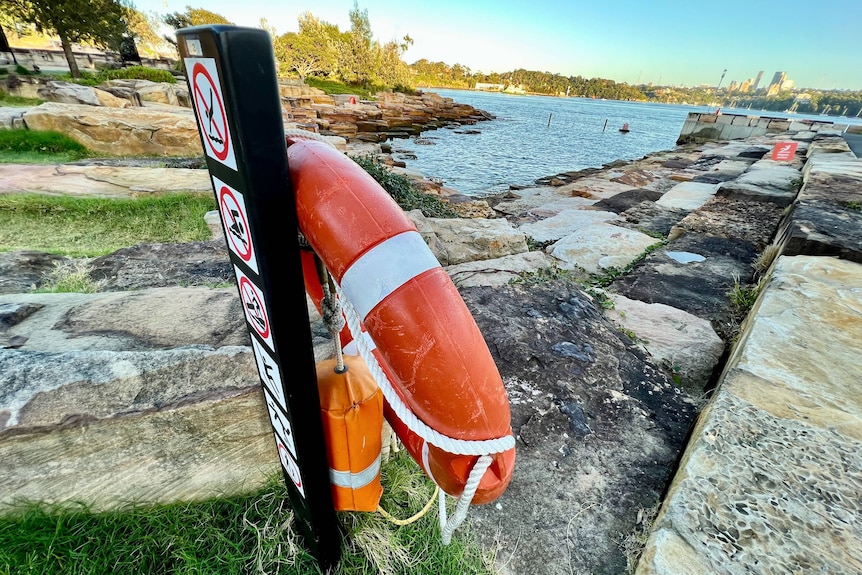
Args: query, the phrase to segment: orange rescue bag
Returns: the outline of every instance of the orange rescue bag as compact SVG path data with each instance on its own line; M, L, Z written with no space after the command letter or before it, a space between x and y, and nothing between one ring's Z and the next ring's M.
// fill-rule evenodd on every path
M383 395L365 363L359 356L344 355L343 359L347 370L337 374L335 358L317 364L318 389L321 403L321 413L327 450L332 497L335 509L339 511L376 511L383 489L380 481L381 439L383 420Z

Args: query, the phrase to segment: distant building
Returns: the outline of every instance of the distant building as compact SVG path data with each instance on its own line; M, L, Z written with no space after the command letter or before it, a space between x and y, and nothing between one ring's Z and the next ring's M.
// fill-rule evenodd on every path
M780 90L792 90L795 85L795 81L791 79L787 79L780 85Z
M734 80L733 82L732 80L728 87L728 92L733 92L737 91L738 87L738 83Z
M511 84L506 86L503 92L511 94L526 94L526 90L522 84L516 85Z
M759 71L755 79L751 88L751 92L756 92L763 75L764 71Z
M767 96L772 96L776 95L782 91L784 91L792 89L794 85L794 81L787 78L787 73L780 71L775 73L772 80L767 89Z
M743 93L747 93L751 88L752 81L750 77L744 81L742 83L739 88L739 91Z
M503 91L505 87L503 84L481 83L477 82L475 86L475 90L490 91Z

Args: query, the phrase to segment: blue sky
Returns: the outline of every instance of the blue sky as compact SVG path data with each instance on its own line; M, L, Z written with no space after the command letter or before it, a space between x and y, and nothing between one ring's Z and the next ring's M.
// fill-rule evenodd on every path
M571 0L425 0L360 0L359 7L366 10L376 39L385 42L409 34L415 42L403 58L409 63L422 59L462 64L475 72L502 72L518 68L587 77L602 77L622 82L680 85L718 84L723 69L728 70L721 86L753 77L763 69L766 84L776 71L785 71L798 87L862 90L862 33L858 28L862 15L862 0L810 0L693 2L678 0L598 0L590 2ZM297 30L297 15L306 11L347 31L353 0L206 0L133 0L139 10L161 14L184 10L186 5L214 10L240 26L258 26L262 17L280 33Z

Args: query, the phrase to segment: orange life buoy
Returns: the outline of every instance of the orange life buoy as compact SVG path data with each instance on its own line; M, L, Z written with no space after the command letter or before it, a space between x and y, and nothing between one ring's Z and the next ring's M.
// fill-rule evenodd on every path
M288 163L301 232L353 306L375 346L374 354L403 404L428 428L460 445L507 440L506 448L492 454L492 461L479 482L472 502L478 504L491 502L502 494L512 478L515 456L508 399L501 378L483 338L460 294L405 213L375 180L349 158L323 142L289 139ZM479 455L467 455L426 440L420 431L409 427L387 397L385 415L410 454L444 492L457 497L461 495ZM305 273L309 296L319 305L321 292L314 288L316 274Z

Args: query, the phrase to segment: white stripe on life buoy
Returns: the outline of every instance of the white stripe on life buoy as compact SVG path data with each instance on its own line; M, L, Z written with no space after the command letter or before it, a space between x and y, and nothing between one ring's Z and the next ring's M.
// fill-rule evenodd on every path
M379 303L409 280L440 265L419 233L415 231L408 231L387 239L371 249L354 262L345 272L341 280L341 287L361 319L364 321L369 312Z

